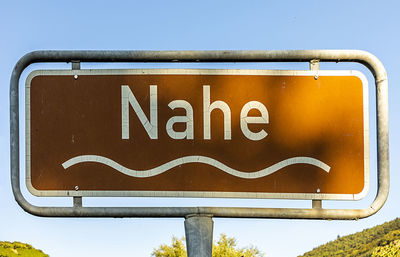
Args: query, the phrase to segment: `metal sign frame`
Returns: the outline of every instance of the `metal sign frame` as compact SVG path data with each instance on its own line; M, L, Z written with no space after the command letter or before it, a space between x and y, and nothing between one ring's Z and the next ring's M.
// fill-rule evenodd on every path
M365 218L377 212L383 205L387 198L389 190L388 99L388 86L386 72L381 62L373 55L367 52L358 50L289 50L287 51L35 51L27 54L20 59L15 66L10 80L10 124L11 180L14 196L19 205L26 211L34 215L48 217L187 217L193 215L208 215L212 217L249 218L285 218L308 219L354 219ZM20 167L19 119L19 83L20 77L25 68L34 63L55 62L71 62L76 68L76 62L178 62L310 62L311 67L315 61L326 62L353 62L360 63L367 67L375 77L377 122L378 188L376 198L367 209L322 209L320 201L313 201L313 208L306 209L296 208L265 208L217 207L82 207L81 197L74 197L74 207L44 207L32 205L22 195L20 187Z

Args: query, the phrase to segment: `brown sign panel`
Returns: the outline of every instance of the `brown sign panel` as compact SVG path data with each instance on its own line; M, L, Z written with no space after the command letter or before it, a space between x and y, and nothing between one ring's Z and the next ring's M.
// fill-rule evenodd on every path
M29 75L26 85L26 154L27 186L32 194L42 196L149 196L204 197L283 198L306 199L360 199L366 194L369 185L368 106L367 81L361 73L353 71L293 71L237 70L164 70L77 70L35 71Z

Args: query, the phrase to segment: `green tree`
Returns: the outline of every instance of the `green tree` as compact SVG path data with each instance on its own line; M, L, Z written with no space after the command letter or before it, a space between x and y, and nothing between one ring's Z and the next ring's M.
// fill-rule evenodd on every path
M215 243L214 241L213 246L212 257L262 257L265 255L255 247L251 246L252 247L237 248L237 243L236 239L232 237L228 237L224 234L221 234L219 240ZM157 257L187 257L185 242L185 238L177 239L176 237L172 237L172 246L162 245L158 248L153 250L152 256Z
M387 245L383 246L376 247L373 252L372 255L372 257L395 257L400 256L400 240L396 240Z
M221 234L219 239L216 244L214 242L213 247L213 251L212 256L215 257L260 257L264 256L257 248L252 246L238 249L237 247L237 243L235 238L231 237L227 237L225 234Z
M398 242L400 241L400 218L385 223L362 231L357 233L341 237L336 240L318 247L309 252L305 253L302 257L331 257L335 256L358 257L376 257L387 256L389 257L400 256L400 247Z
M41 251L41 250L33 248L31 245L18 242L14 242L0 241L0 257L48 257L50 256L46 254Z
M179 239L173 236L172 241L172 246L169 246L165 244L161 245L158 249L154 249L152 253L152 256L157 257L187 257L186 248L184 242L184 238Z

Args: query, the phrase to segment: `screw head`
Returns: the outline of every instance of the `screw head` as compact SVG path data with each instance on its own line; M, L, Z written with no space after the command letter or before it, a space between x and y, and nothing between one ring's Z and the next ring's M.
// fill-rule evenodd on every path
M77 186L75 186L75 191L78 191L79 189L79 187Z
M75 80L78 79L78 75L74 75L74 78Z

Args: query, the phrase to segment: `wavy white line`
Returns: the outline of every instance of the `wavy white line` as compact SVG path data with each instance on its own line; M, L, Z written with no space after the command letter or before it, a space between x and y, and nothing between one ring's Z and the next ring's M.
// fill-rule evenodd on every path
M251 172L244 172L233 169L218 161L212 158L203 156L187 156L175 159L152 169L144 170L135 170L127 168L112 160L106 157L95 155L80 155L72 158L62 163L63 168L66 169L77 164L87 162L94 162L104 164L124 174L132 177L145 178L155 176L165 172L179 165L190 163L203 163L217 168L229 174L240 178L253 179L267 176L287 166L297 164L308 164L316 166L329 173L331 167L323 162L311 157L295 157L284 160L262 170Z

